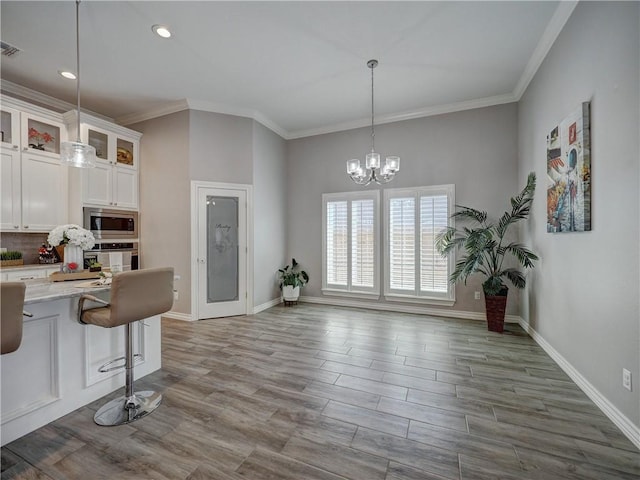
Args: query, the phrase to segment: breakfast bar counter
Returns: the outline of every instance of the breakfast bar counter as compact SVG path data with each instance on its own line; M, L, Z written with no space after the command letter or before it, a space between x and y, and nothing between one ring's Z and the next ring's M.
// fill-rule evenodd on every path
M108 285L92 286L87 285L92 282L88 280L57 282L53 282L48 279L30 280L25 282L27 286L25 296L25 305L61 299L78 297L86 293L97 296L98 292L108 292L110 287Z
M86 286L91 281L52 282L48 279L26 280L25 309L34 316L24 318L22 343L16 352L3 355L0 361L1 400L0 423L2 446L70 412L123 387L125 374L123 369L100 374L97 369L104 363L124 355L124 327L106 328L80 324L77 319L79 297L85 292L108 301L109 297L109 286ZM161 368L161 324L159 315L136 323L134 330L134 351L143 357L136 359L134 372L137 379ZM95 306L85 303L85 308Z

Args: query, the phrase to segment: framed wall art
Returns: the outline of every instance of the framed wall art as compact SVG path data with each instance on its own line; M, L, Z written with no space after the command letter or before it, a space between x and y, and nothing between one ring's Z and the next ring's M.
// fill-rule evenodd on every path
M584 102L581 106L564 119L561 123L552 129L547 137L547 231L553 233L591 231L591 169L590 146L590 102Z

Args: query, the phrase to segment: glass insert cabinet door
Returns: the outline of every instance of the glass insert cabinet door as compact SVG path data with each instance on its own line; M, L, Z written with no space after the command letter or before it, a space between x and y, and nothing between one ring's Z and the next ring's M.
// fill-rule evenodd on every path
M198 194L198 301L198 319L246 314L246 298L247 286L246 273L247 257L246 192L228 189L200 188Z
M207 218L207 299L208 303L230 301L237 301L239 296L238 287L239 253L238 230L239 219L238 198L218 196L207 196L206 200Z

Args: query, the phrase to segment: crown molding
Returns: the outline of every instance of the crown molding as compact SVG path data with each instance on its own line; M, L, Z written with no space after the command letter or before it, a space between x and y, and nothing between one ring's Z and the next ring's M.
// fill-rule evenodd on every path
M175 113L189 109L189 105L186 99L182 99L180 100L166 103L154 108L140 112L119 117L115 119L116 123L123 125L129 125L140 122Z
M547 55L578 3L576 0L570 1L561 1L548 24L533 53L528 62L522 75L513 92L515 101L519 101Z
M44 105L61 113L74 109L77 106L42 93L3 79L0 82L0 88L3 93L29 100L39 104Z
M289 140L289 132L281 127L259 111L212 102L194 99L188 99L189 108L197 110L243 117L252 119L274 132L286 140Z
M419 118L491 106L509 103L517 101L512 94L505 94L490 97L423 108L418 110L414 110L380 116L376 118L375 125L390 123ZM365 127L369 127L371 124L370 118L364 119L332 125L313 129L294 131L289 133L287 140L331 133Z
M21 85L16 84L7 80L2 79L0 82L0 90L4 93L10 96L20 98L48 108L60 113L64 113L73 110L77 110L77 105L56 98ZM82 108L82 112L89 114L93 116L112 123L113 119L104 115Z

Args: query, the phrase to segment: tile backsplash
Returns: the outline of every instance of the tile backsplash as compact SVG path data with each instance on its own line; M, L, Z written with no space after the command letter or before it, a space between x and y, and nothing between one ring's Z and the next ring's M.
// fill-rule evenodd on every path
M0 236L0 247L5 248L9 251L19 251L23 253L23 258L24 264L39 264L38 250L43 243L47 244L48 233L2 233Z

